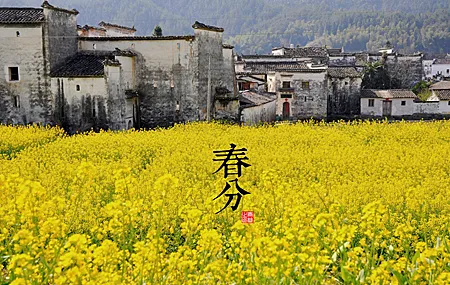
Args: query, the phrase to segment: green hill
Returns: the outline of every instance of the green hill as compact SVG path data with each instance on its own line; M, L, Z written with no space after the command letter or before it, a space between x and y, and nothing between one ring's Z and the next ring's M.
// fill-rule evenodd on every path
M228 43L235 44L237 51L247 53L268 53L272 47L292 44L307 45L326 45L332 47L344 47L347 51L374 50L389 40L402 52L424 51L437 53L450 52L450 5L448 0L432 0L425 3L421 0L400 0L396 1L376 0L274 0L270 1L264 0L212 0L208 1L192 0L131 0L127 1L111 0L80 0L75 2L68 0L53 0L51 4L62 7L75 8L80 11L78 23L95 25L102 20L136 27L139 34L151 34L155 25L161 25L164 35L192 33L191 24L196 20L225 28L225 39ZM40 6L41 0L0 0L0 6Z

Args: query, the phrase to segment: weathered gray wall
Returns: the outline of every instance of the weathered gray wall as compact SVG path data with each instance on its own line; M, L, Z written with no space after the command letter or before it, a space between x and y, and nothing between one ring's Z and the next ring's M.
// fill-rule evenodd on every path
M293 101L292 107L292 116L297 119L306 119L311 117L318 118L326 118L327 114L327 108L328 90L327 85L326 72L322 73L314 74L314 76L305 77L305 78L294 77L293 84L294 89L295 87L295 96L296 100ZM309 81L310 89L302 89L302 81Z
M389 56L386 62L386 65L388 73L391 77L396 79L400 81L400 87L398 88L403 88L407 89L412 88L414 84L422 80L423 76L423 72L422 59L420 56Z
M252 107L243 109L242 112L242 122L246 125L256 125L265 122L271 122L275 121L276 117L276 100L274 100L264 104Z
M222 33L196 29L194 37L179 37L154 39L142 39L138 40L126 39L102 40L90 38L81 40L79 44L81 50L93 50L95 45L95 50L107 50L111 51L117 48L123 50L132 49L136 54L135 60L136 74L136 88L139 93L141 118L141 127L169 126L176 122L184 122L206 119L208 86L208 71L211 70L211 117L214 117L214 98L216 91L216 87L226 87L234 97L234 74L230 63L225 64L222 45ZM239 109L232 104L236 117Z
M55 99L55 117L58 124L64 127L67 132L72 133L86 131L92 129L97 130L101 128L106 129L109 125L107 114L107 90L105 78L99 77L93 78L52 78L52 89ZM80 85L80 91L77 92L76 85Z
M397 81L399 86L393 86L393 88L398 89L408 89L412 88L414 84L422 80L424 73L423 68L422 57L420 54L416 55L403 55L391 54L389 55L373 56L373 55L369 57L370 62L378 61L382 63L385 67L388 74L391 79Z
M437 102L414 102L413 107L413 114L439 114L440 112L439 108L440 106L440 102L436 101Z
M208 78L210 73L210 86L211 88L210 93L211 97L210 104L210 117L213 118L214 99L216 96L216 88L224 87L228 90L234 90L233 86L234 78L226 78L231 73L225 68L222 44L222 33L218 32L200 29L195 29L196 54L197 58L198 82L197 86L199 110L199 119L204 121L207 117L207 112Z
M329 94L328 103L328 116L346 116L359 115L360 111L360 104L361 88L362 78L329 78L328 81Z
M185 39L167 39L129 40L125 39L109 40L85 39L80 41L80 48L84 50L93 50L94 43L97 50L107 50L112 51L116 48L123 50L132 49L136 53L135 62L135 87L139 94L141 117L141 127L169 126L177 121L191 121L199 119L197 88L198 69L196 62L195 43L189 37ZM180 110L175 110L178 102Z
M50 72L54 70L57 66L61 64L69 57L74 55L78 49L78 38L76 16L75 14L54 9L48 8L44 8L45 22L44 26L45 46Z
M42 25L38 24L34 25L30 25L9 24L9 25L0 25L0 123L26 124L31 123L52 123L52 98L49 89L50 82L45 70L45 58L43 50ZM15 66L19 67L19 81L9 82L8 66ZM20 108L14 107L14 96L19 96L20 100ZM15 35L18 30L20 32L20 36Z
M283 109L283 103L287 101L290 105L290 115L291 119L307 119L313 117L318 119L327 117L327 102L329 93L327 77L327 73L325 69L321 72L290 72L285 75L279 72L268 76L271 80L271 87L270 91L274 92L275 89L277 93L277 115L282 117ZM279 92L283 81L290 81L291 88L293 88L292 98L281 98L281 93L292 93L290 92ZM302 87L302 82L309 82L309 89L303 89Z

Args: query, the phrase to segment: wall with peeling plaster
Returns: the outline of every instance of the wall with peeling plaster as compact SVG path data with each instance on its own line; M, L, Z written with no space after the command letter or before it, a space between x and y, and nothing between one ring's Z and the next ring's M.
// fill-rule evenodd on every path
M30 25L11 24L7 25L0 25L0 123L22 124L37 123L42 123L46 124L52 122L52 99L50 93L47 88L49 85L49 78L46 74L45 69L45 59L43 50L42 25L40 24ZM19 81L9 81L9 67L19 67ZM19 106L15 106L15 96L18 96ZM18 31L21 36L16 36Z

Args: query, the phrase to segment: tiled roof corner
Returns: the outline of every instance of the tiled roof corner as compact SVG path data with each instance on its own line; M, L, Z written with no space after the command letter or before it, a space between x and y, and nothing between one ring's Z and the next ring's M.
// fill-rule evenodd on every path
M436 83L435 83L432 85L430 87L431 90L450 90L450 81L441 81Z
M224 32L224 29L219 27L212 26L201 23L197 21L192 25L192 28L196 29L200 29L212 31L217 32Z
M435 90L434 92L439 99L440 100L450 100L450 90Z
M0 8L0 24L37 24L45 22L45 17L42 8L8 8Z
M232 49L235 47L232 45L228 44L224 44L221 46L225 49Z
M102 31L106 31L106 29L99 27L92 26L88 25L84 25L84 26L77 25L77 28L80 30L86 30L86 31L90 29L93 29Z
M99 24L99 26L106 27L106 26L118 28L132 31L136 32L136 28L135 30L134 25L133 27L129 27L115 24L109 23L107 23L103 21L102 20Z
M414 99L418 99L418 98L412 91L408 90L401 89L381 90L368 89L364 89L362 90L361 91L361 98L371 98L392 99L408 99L406 98Z

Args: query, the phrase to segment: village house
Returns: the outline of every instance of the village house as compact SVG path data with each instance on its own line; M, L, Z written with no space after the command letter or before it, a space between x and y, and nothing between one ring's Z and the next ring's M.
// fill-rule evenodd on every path
M32 123L55 124L54 109L54 99L51 89L51 81L50 72L66 61L66 59L76 54L78 45L76 25L76 16L79 11L57 8L52 6L45 1L41 8L0 8L0 123L25 124Z
M405 116L414 114L414 101L419 98L410 90L374 90L366 89L361 91L361 116L378 117Z
M272 122L276 120L276 100L277 98L275 93L252 91L248 90L240 93L239 98L240 102L241 116L241 123L245 125L256 125L260 123L268 122Z
M238 57L236 63L236 74L243 76L251 76L266 80L267 91L277 93L277 114L284 119L317 118L328 118L351 117L359 115L360 109L359 103L362 75L355 67L349 64L329 66L328 49L319 47L295 47L274 48L271 55L243 55ZM312 82L308 89L300 85L289 90L282 87L283 83L287 86L289 76L293 81ZM304 101L299 105L299 99Z
M295 67L291 66L282 68L278 68L268 74L268 91L276 93L277 97L276 114L284 120L292 119L325 118L327 117L328 81L327 80L327 69L324 65L316 67L311 64L300 63Z
M450 81L442 81L434 84L430 86L430 90L432 91L432 95L429 97L427 101L436 102L440 103L439 104L439 113L442 114L450 114Z
M433 60L432 67L431 76L439 79L450 78L450 56L447 55L446 58L439 59L435 59Z
M387 45L387 47L382 48L377 52L365 52L351 53L341 52L333 50L333 53L330 53L328 63L330 67L354 67L359 72L363 72L367 64L371 63L378 62L384 65L389 76L391 78L395 79L400 88L408 89L413 87L415 84L423 79L425 75L425 71L423 63L423 53L407 54L403 54L396 52L392 46Z
M0 77L0 122L18 124L38 123L63 125L71 132L87 130L91 128L101 128L122 129L134 127L145 127L168 126L176 122L216 119L239 120L239 104L235 79L233 47L222 43L223 29L196 22L193 26L194 34L183 36L134 36L136 29L102 22L99 28L77 25L76 17L78 11L55 7L44 1L41 8L0 8L0 35L3 39L0 44L0 62L3 66Z

